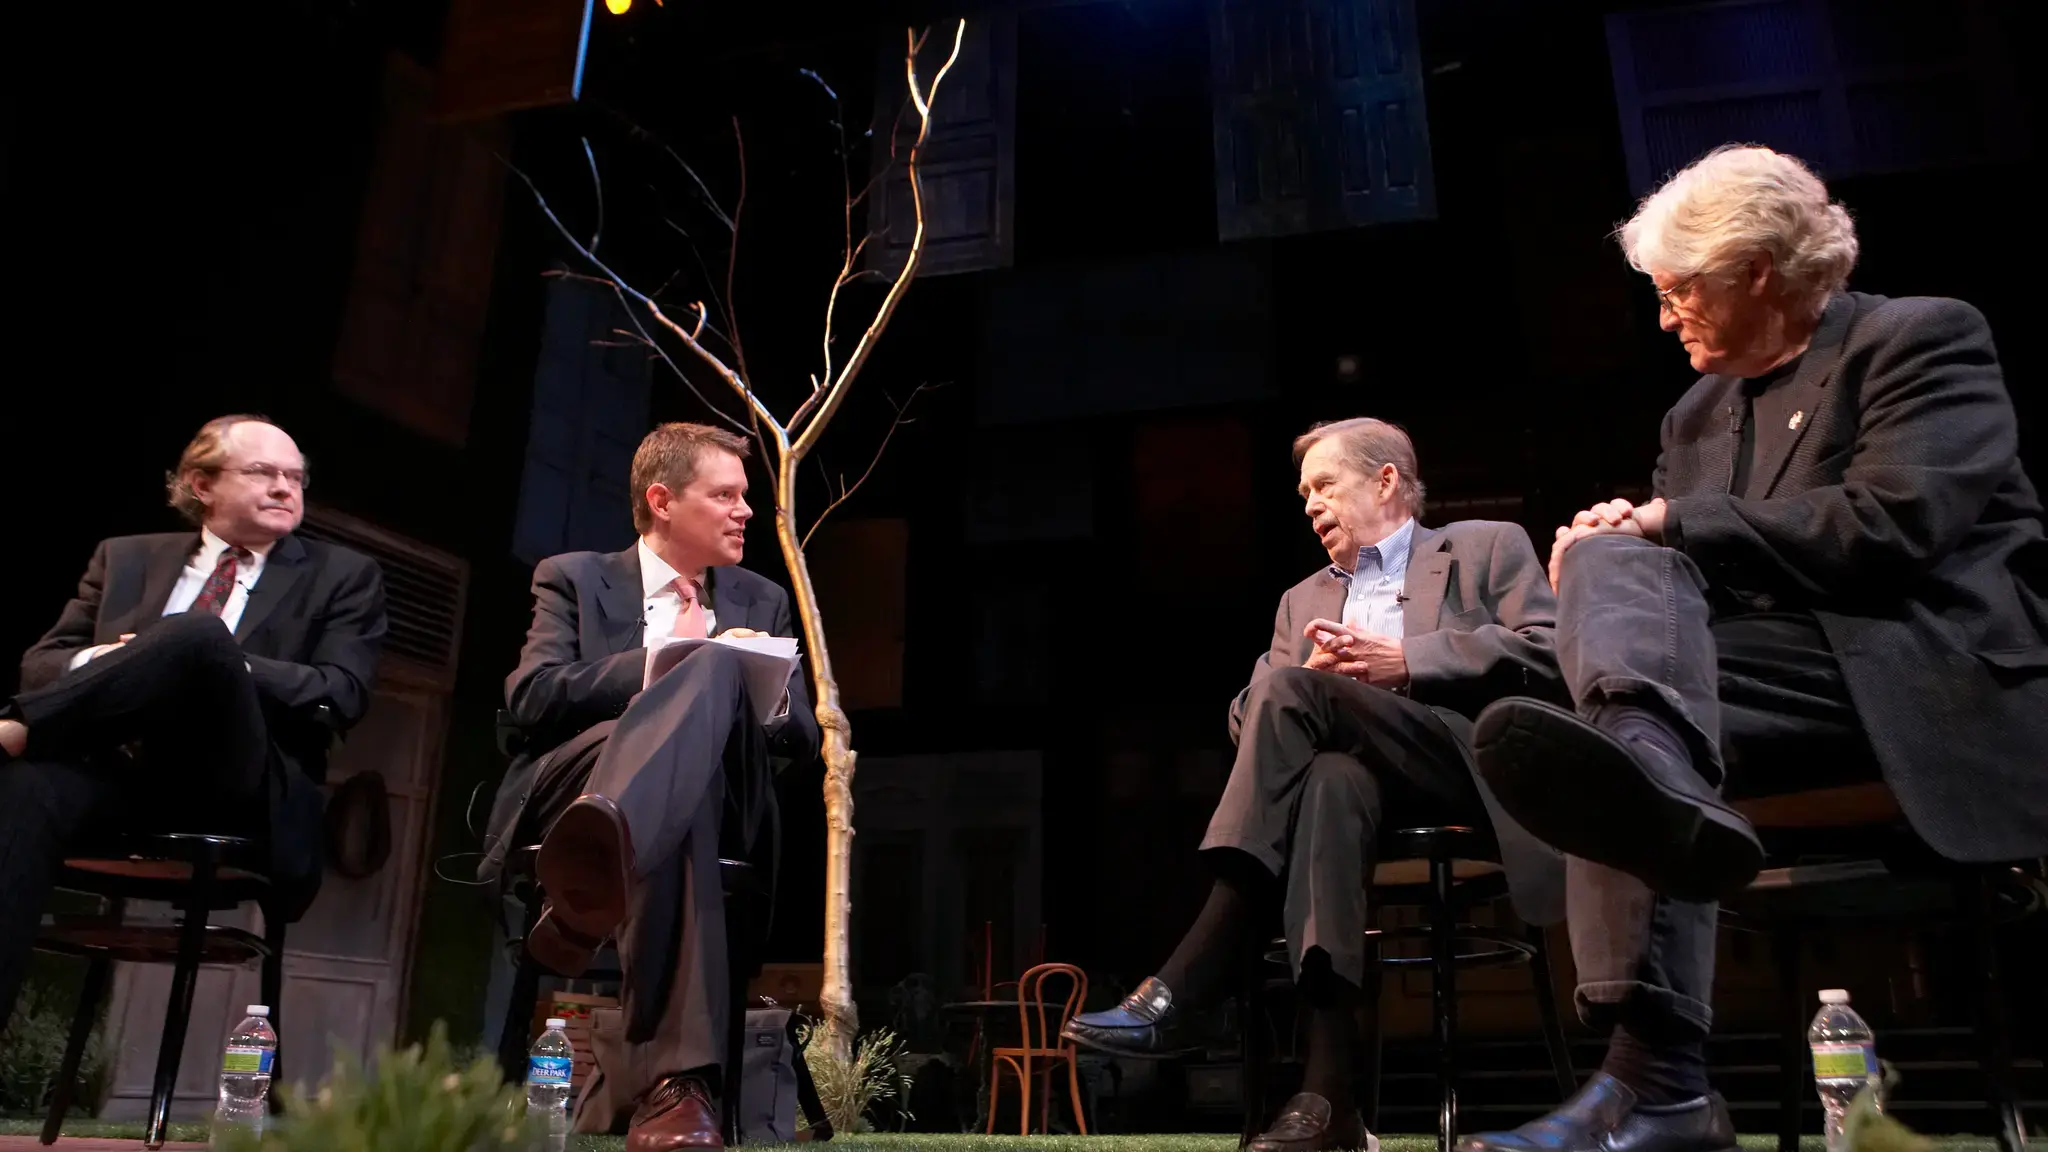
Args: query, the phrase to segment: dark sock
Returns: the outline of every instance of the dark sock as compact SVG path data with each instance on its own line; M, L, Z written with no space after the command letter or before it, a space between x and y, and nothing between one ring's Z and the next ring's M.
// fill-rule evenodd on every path
M1303 1074L1302 1091L1322 1096L1331 1103L1333 1117L1341 1117L1356 1106L1353 1097L1353 1055L1357 1031L1357 1014L1361 998L1359 987L1328 971L1326 965L1320 972L1305 970L1301 987L1310 1009L1306 1030L1307 1058Z
M1643 1104L1654 1106L1683 1103L1709 1094L1710 1088L1707 1080L1703 1038L1652 1043L1618 1025L1612 1035L1602 1070L1637 1092Z
M1597 726L1623 742L1651 748L1669 759L1689 766L1693 764L1691 753L1678 727L1658 711L1642 706L1616 704L1600 709L1593 721Z
M1248 952L1247 934L1254 929L1263 898L1274 882L1255 866L1225 865L1219 866L1217 878L1208 899L1191 928L1156 975L1172 993L1176 1007L1200 1010L1212 1007L1234 990L1230 982Z

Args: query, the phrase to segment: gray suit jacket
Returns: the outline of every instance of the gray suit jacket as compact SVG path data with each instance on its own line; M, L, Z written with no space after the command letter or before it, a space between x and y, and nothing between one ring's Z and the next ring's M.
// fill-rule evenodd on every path
M493 803L479 876L486 881L497 877L530 797L540 763L552 751L594 724L619 717L641 690L645 666L641 574L637 546L615 553L576 552L543 559L533 576L534 616L518 666L506 679L509 716L520 744ZM739 567L716 567L707 573L706 598L720 631L742 626L780 636L795 635L789 595L773 582ZM788 713L767 726L770 754L783 763L806 763L817 755L821 738L801 668L791 681Z
M1792 377L1754 401L1755 458L1746 492L1731 493L1741 382L1713 374L1698 381L1665 417L1653 491L1667 500L1666 543L1691 557L1722 599L1763 611L1811 611L1827 637L1883 773L1916 831L1939 853L1961 861L2004 861L2048 854L2048 771L2040 757L2048 736L2048 561L2040 502L2018 459L2017 427L1988 326L1978 311L1960 300L1836 295Z
M1409 697L1432 708L1458 738L1499 842L1515 907L1526 922L1549 925L1563 918L1563 858L1508 818L1478 774L1470 753L1472 718L1488 703L1507 695L1537 696L1569 703L1553 650L1556 605L1544 565L1520 525L1488 521L1458 521L1437 529L1415 528L1405 580L1403 653L1410 671ZM1271 649L1255 662L1251 680L1230 706L1229 725L1233 743L1238 739L1250 690L1275 668L1305 664L1314 646L1302 631L1313 618L1340 619L1348 589L1325 567L1290 589L1280 599Z

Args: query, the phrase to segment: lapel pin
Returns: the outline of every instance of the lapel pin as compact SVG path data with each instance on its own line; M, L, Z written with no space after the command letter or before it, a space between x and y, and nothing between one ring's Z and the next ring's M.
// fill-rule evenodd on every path
M1790 417L1788 421L1788 430L1797 430L1803 421L1804 414L1802 409L1794 412Z

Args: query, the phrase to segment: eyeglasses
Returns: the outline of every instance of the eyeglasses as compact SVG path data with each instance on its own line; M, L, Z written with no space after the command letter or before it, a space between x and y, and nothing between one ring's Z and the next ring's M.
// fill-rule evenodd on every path
M260 464L221 469L267 485L282 481L302 491L309 487L310 479L308 472L303 469L286 469L271 465Z
M1691 290L1698 280L1697 275L1681 281L1669 288L1656 290L1660 315L1667 312L1676 313L1681 306L1683 298L1689 296Z

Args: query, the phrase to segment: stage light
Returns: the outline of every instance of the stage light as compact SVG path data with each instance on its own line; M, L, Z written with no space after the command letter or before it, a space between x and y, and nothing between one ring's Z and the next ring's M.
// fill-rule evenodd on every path
M632 0L604 0L608 11L614 15L622 15L630 9Z

